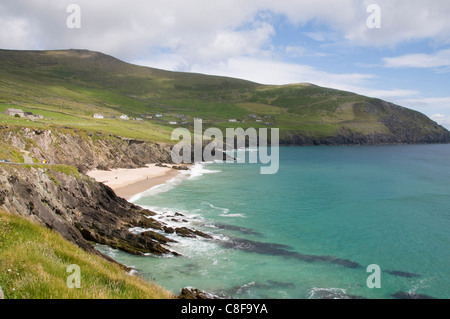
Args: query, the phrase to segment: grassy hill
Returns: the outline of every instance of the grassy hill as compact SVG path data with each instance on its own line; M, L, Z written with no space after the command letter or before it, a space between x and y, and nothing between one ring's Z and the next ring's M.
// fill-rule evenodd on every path
M144 139L152 141L169 141L173 126L168 122L178 122L177 126L191 128L195 117L202 118L207 125L221 128L230 127L279 127L282 139L292 141L305 139L318 140L339 136L347 137L351 136L372 137L372 142L450 142L450 133L422 114L379 100L358 95L353 93L324 88L309 84L298 84L282 86L268 86L237 79L189 73L171 72L128 64L117 59L100 53L82 50L52 51L16 51L0 50L0 114L7 108L20 108L26 111L44 115L45 119L33 122L0 115L0 122L12 125L44 126L48 125L65 126L115 134L126 137ZM143 121L124 121L117 118L123 114L136 118L142 117ZM94 113L100 113L109 118L93 120ZM371 138L361 138L362 142L371 142ZM238 123L229 123L229 119L237 119ZM156 118L155 114L162 114L162 118Z
M121 266L107 261L100 257L86 252L64 239L58 234L42 226L37 225L23 218L11 215L0 211L0 285L7 299L162 299L174 298L171 293L138 277L128 275ZM66 270L69 265L76 265L80 266L81 280L79 289L69 289L67 285L67 278L72 274Z

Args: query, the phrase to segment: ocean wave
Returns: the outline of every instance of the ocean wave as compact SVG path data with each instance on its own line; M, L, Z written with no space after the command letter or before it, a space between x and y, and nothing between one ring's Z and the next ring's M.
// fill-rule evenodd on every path
M169 218L167 217L173 217L172 215L178 214L182 214L184 216L177 216L179 217L183 217L192 221L203 221L203 216L201 213L201 209L196 209L187 211L187 210L181 208L171 207L152 206L148 205L143 205L142 207L158 214L155 216L150 216L154 218L161 217Z
M129 201L133 203L144 197L157 195L157 194L169 191L182 182L188 175L188 171L182 171L182 172L173 178L169 180L165 183L163 184L157 185L141 193L137 194L130 199Z
M221 211L222 212L218 215L221 217L232 218L243 218L247 217L243 214L237 213L230 214L230 209L226 208L218 207L210 203L204 203L207 205L211 208L217 210Z
M178 175L163 184L157 185L151 188L132 197L129 201L134 203L144 197L148 197L152 196L169 191L181 183L184 179L194 179L202 176L205 174L209 174L220 173L223 171L217 170L212 170L204 168L209 164L218 163L218 161L211 161L207 162L197 163L188 170L184 171L180 171Z
M223 208L215 206L214 205L210 203L205 203L208 205L209 205L210 208L216 209L222 211L223 214L228 214L230 211L231 210L227 208Z
M210 162L197 163L188 171L190 176L189 177L188 179L192 179L203 176L205 174L211 174L223 172L219 170L211 170L204 168L209 164L211 164L216 163L212 161Z

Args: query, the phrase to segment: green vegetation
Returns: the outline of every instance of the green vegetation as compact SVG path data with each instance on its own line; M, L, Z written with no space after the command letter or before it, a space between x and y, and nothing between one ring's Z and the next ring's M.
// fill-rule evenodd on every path
M116 264L111 263L98 256L87 253L64 239L57 233L22 218L5 213L0 211L0 285L7 299L157 299L168 299L173 297L169 292L138 277L128 275L123 268ZM67 272L68 265L79 265L81 273L81 289L69 289L67 285L67 278L72 274Z
M70 176L74 177L78 180L81 180L82 178L80 174L76 168L72 166L64 165L52 165L50 168L52 171L64 174Z
M243 80L189 73L172 72L132 65L100 53L80 50L54 51L16 51L0 50L0 125L36 127L69 127L90 132L99 132L152 141L170 142L170 137L173 127L169 122L177 122L177 126L192 128L193 118L203 118L205 126L228 127L229 119L237 119L240 127L279 127L281 137L292 134L316 137L331 135L343 130L361 134L386 133L390 132L385 122L395 119L404 124L415 127L435 125L427 118L416 116L411 112L403 112L387 106L385 102L346 92L305 84L278 86L261 85ZM7 108L19 108L26 112L43 115L45 119L32 121L25 118L17 118L3 114ZM93 119L95 113L103 114L104 119ZM130 117L129 121L118 119L124 114ZM142 121L132 120L139 117ZM156 114L164 115L157 118Z
M24 158L20 151L10 145L0 141L0 160L6 160L15 163L24 163Z

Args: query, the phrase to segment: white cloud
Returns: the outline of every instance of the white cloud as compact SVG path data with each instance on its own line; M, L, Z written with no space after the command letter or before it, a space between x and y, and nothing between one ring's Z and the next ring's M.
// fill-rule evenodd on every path
M284 48L285 53L289 56L292 57L299 57L304 55L307 50L307 49L301 46L288 46Z
M364 0L304 0L300 1L294 0L229 0L225 1L193 0L188 1L176 0L130 0L126 2L115 0L76 0L82 10L82 29L77 31L67 30L65 23L67 16L65 9L73 0L43 0L38 2L29 0L3 0L0 6L0 17L2 22L13 19L27 21L28 29L19 24L9 24L10 33L4 32L0 33L0 47L52 48L75 47L98 50L124 58L136 58L151 49L157 47L163 47L185 52L187 56L194 57L203 54L207 57L215 56L215 53L226 46L222 56L240 54L251 54L261 48L274 33L271 24L273 15L280 15L286 17L290 23L300 27L312 22L319 27L324 27L327 31L310 32L310 36L320 40L332 41L345 39L354 45L382 46L423 39L429 39L450 42L450 25L447 20L450 15L450 0L433 0L431 5L429 1L415 0L376 0L382 10L382 29L375 31L367 28L366 23L368 15L365 8L374 1ZM27 40L32 36L37 40L31 43ZM19 37L8 36L18 33ZM249 50L243 49L247 45Z
M450 129L450 122L447 120L450 119L450 97L427 98L417 95L416 97L410 98L400 98L396 100L397 104L411 108L421 112L425 114L435 121L439 124L444 126Z
M424 40L431 40L443 43L450 43L450 25L447 18L450 14L450 2L446 0L435 0L431 1L415 0L382 0L372 1L363 1L365 7L371 3L377 3L381 9L381 29L370 29L360 23L355 23L349 28L344 29L346 39L353 43L358 43L371 46L395 46L402 43Z
M450 113L450 97L429 98L418 97L414 98L404 99L400 101L405 105L409 105L415 108L419 108L424 110L429 109L426 113L431 114L430 112L439 113Z
M441 50L431 54L411 54L388 58L383 59L385 67L396 68L429 68L450 67L450 49L445 50Z
M362 82L374 78L374 75L368 74L351 73L347 74L336 74L322 71L310 66L264 59L248 57L236 57L219 64L205 66L203 65L193 65L193 72L208 73L211 71L215 74L240 78L265 84L283 84L309 82L318 85L338 88L343 89L348 86L360 84Z
M449 129L450 129L450 116L442 114L437 113L430 116L431 119L436 122L440 125L441 125Z
M36 44L31 35L31 28L29 23L27 19L21 18L9 17L5 19L2 19L1 23L0 34L0 38L4 43L3 49L24 49L29 48L30 44L35 46Z

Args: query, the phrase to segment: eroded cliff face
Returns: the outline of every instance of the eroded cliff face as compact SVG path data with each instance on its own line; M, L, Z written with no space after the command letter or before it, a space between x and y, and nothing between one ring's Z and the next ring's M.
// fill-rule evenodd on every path
M0 206L11 213L25 217L60 233L63 237L90 252L101 254L94 248L93 243L103 244L136 255L152 254L157 255L171 254L179 255L170 249L170 243L174 241L163 234L178 230L171 230L164 224L151 217L157 214L134 205L119 197L108 187L86 176L73 171L64 166L30 165L0 165ZM138 227L148 230L140 235L129 231L133 227ZM198 235L195 230L189 230L193 236Z
M117 196L112 189L90 178L82 173L92 169L135 168L149 163L170 162L170 149L168 145L156 144L135 140L129 140L109 135L81 133L69 130L41 130L26 128L15 128L1 127L0 132L0 140L3 144L3 153L11 150L24 156L25 163L0 164L0 207L11 213L25 217L56 231L65 238L86 250L97 254L101 254L94 248L93 243L103 244L137 255L148 254L178 254L170 249L171 240L163 235L167 233L177 233L182 230L171 229L152 217L155 213L132 204ZM142 234L132 233L129 228L139 227L148 231ZM45 159L49 165L39 164ZM195 230L188 231L196 236ZM29 164L30 160L35 163Z
M44 160L51 164L62 164L74 166L82 173L95 169L132 168L142 167L150 163L154 163L163 162L167 163L171 162L171 146L166 144L152 143L140 140L126 139L106 134L98 133L88 133L71 129L44 130L27 128L13 129L6 126L0 127L0 137L1 141L18 149L24 150L34 157L40 162Z

